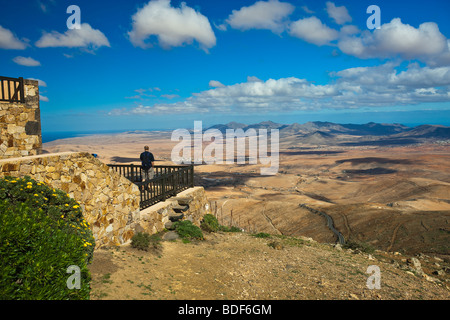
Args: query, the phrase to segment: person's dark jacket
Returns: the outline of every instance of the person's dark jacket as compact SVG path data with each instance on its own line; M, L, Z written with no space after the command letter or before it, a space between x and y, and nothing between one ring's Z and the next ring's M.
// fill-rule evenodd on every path
M140 155L140 159L142 163L142 168L145 170L149 170L152 166L153 168L153 162L155 161L154 157L152 153L148 151L145 151Z

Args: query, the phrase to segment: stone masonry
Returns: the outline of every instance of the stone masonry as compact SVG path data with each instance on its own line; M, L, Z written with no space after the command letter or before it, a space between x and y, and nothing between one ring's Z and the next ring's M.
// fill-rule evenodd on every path
M91 226L96 242L96 248L105 245L117 245L127 242L134 234L134 228L139 221L140 213L139 203L140 199L140 193L136 185L88 153L76 153L66 152L62 153L6 159L0 160L0 177L6 176L21 177L28 175L37 181L42 182L54 188L60 189L79 202L86 220Z
M80 152L65 152L16 158L0 159L0 177L8 176L19 177L28 176L51 187L61 190L80 203L84 217L91 227L96 243L96 249L102 246L119 245L128 242L136 232L146 232L152 234L163 231L171 215L175 214L174 207L187 205L188 209L183 214L185 219L192 221L195 225L199 226L203 216L210 212L210 206L203 187L190 188L162 202L140 211L140 193L138 187L130 181L88 153Z
M13 102L13 103L0 101L0 159L33 155L37 155L41 153L42 144L41 129L38 81L24 79L24 95L25 99L24 103Z

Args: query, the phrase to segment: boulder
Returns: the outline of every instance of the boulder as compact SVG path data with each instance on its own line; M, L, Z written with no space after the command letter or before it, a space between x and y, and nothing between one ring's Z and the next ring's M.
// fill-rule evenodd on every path
M174 231L170 231L166 233L165 233L162 238L162 239L166 241L170 241L179 239L179 234Z

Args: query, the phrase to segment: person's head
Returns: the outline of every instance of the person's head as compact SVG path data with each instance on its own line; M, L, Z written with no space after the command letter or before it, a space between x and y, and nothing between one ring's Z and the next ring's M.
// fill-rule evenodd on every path
M148 145L147 147L146 145L144 148L145 151L148 151L149 149Z

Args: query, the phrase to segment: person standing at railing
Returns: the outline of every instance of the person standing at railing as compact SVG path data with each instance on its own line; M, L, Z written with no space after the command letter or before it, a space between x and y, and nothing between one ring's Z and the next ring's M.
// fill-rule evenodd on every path
M150 151L149 153L149 148L150 147L146 146L144 148L144 152L140 154L140 159L142 163L142 168L144 172L144 177L145 181L152 179L153 179L154 175L154 168L153 170L155 160L153 155Z

